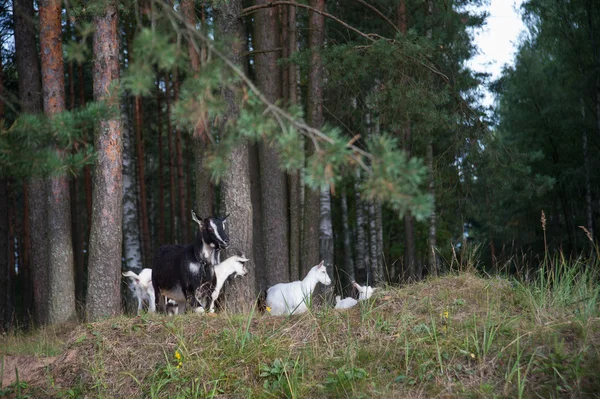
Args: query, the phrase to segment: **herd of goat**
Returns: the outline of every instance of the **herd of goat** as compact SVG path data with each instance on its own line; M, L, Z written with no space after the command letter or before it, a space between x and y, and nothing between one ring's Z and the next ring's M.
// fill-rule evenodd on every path
M161 246L155 255L152 267L143 269L139 274L129 271L122 274L131 280L130 286L138 302L138 315L146 303L149 312L156 312L157 308L160 312L170 314L184 314L188 303L198 313L215 311L215 303L226 280L231 276L244 276L248 273L245 265L248 260L243 256L234 255L220 262L220 250L228 248L230 240L225 230L227 216L200 218L192 210L192 219L200 226L193 243L188 245L179 245L173 244ZM276 284L266 290L263 309L269 309L270 315L286 315L305 312L311 296L317 284L330 285L331 281L323 261L318 265L312 267L303 280ZM363 287L353 281L353 286L359 292L358 300L352 297L342 299L337 295L335 308L346 309L355 306L359 301L369 299L376 289L368 286Z

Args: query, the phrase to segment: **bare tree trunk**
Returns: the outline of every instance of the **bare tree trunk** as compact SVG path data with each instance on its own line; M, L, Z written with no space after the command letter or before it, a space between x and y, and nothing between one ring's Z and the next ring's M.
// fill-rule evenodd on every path
M225 212L230 213L228 225L233 248L240 248L250 260L249 271L243 282L241 279L236 280L228 287L227 294L233 309L244 309L256 299L256 266L253 255L253 219L248 146L245 142L236 146L233 150L230 157L230 167L223 180L222 189L222 199ZM242 50L244 46L244 31L240 17L241 9L241 0L231 0L219 4L214 10L218 32L226 43L225 48L232 48L231 61L238 65L242 64ZM236 119L239 115L239 109L235 100L233 91L229 88L224 88L223 94L228 106L222 125L226 126L227 121Z
M144 144L142 136L142 128L143 124L141 112L142 112L142 98L136 95L134 112L135 118L136 154L137 175L139 186L139 195L141 226L142 255L144 264L149 265L152 259L151 252L151 248L149 222L149 217L147 205L147 197L146 192L144 159L145 155Z
M181 242L186 243L192 242L188 235L188 221L190 217L187 213L186 208L185 183L183 168L183 155L181 131L179 128L176 128L176 159L178 192L179 202L180 234ZM174 91L174 100L179 101L179 79L178 70L176 67L173 75Z
M158 141L159 171L158 170L159 188L159 200L158 233L158 242L159 246L165 244L165 202L164 197L165 193L164 170L163 143L163 138L162 127L163 123L162 118L162 111L161 90L159 84L157 96L157 119ZM158 78L160 84L160 78L159 79Z
M367 206L369 217L369 257L370 263L369 272L370 278L368 278L369 284L373 284L377 283L381 281L383 276L380 273L378 266L378 255L377 234L376 221L375 204L371 201Z
M322 93L323 71L321 59L319 52L324 42L324 15L309 11L309 33L308 42L311 53L308 81L307 108L308 119L310 126L319 128L323 125L322 106ZM303 225L303 236L302 271L303 275L313 266L319 263L321 257L319 232L320 228L320 211L320 192L306 188L305 193ZM324 11L325 7L324 0L310 0L309 5L318 10ZM314 153L315 149L313 143L307 140L307 159ZM329 273L332 268L331 262L326 266Z
M375 203L376 230L377 232L377 257L378 271L383 281L390 281L390 277L389 270L387 270L387 265L385 264L383 240L382 210L382 206L381 203Z
M21 269L24 281L24 294L25 324L26 327L30 327L34 316L33 295L33 282L31 272L31 255L31 243L29 221L29 188L27 182L23 182L23 200L22 204L23 208L23 217L22 221L23 225L23 255Z
M404 216L404 241L405 245L404 262L404 281L414 281L418 279L417 271L414 226L414 219L410 212L406 212Z
M406 5L405 0L400 0L399 4L398 5L397 15L397 19L396 23L401 33L406 34L407 30L407 20Z
M171 237L171 243L177 243L177 234L176 205L176 200L175 202L176 195L175 168L174 164L175 154L173 140L173 133L171 121L171 105L170 82L169 73L165 73L165 92L167 116L167 136L168 142L169 164L170 186L170 215Z
M586 119L584 101L585 100L581 99L581 111L583 131L582 134L583 151L585 171L585 190L586 212L586 226L592 238L595 237L594 230L594 223L592 201L592 192L591 188L589 159L588 148L588 137L587 130L585 127L585 117Z
M0 191L6 195L0 195L0 285L0 330L5 331L9 329L11 321L10 313L12 308L11 301L11 297L12 287L10 279L10 269L15 266L10 263L11 244L9 230L9 221L8 188L9 184L7 179L0 179Z
M343 287L348 287L351 282L356 280L355 279L354 262L352 252L352 244L350 234L349 219L348 212L347 195L345 189L344 189L341 196L342 216L343 239L344 245L344 255L343 270L345 275Z
M430 139L427 149L427 161L430 175L429 176L429 183L428 188L430 194L434 200L434 202L429 220L428 245L429 255L428 253L429 261L429 266L431 275L436 276L438 275L438 258L436 250L437 248L437 215L435 207L435 174L433 162L433 141Z
M192 136L192 143L194 155L194 168L196 179L195 193L196 213L202 217L207 217L214 214L214 187L211 181L210 173L204 166L204 160L206 156L209 143L209 127L206 113L202 113L200 120L196 122ZM188 42L188 53L193 71L196 72L194 77L197 79L201 61L205 60L204 54L198 54L192 42ZM196 17L194 9L194 2L191 0L182 0L181 7L186 22L196 25ZM202 15L204 19L204 11Z
M73 256L70 213L70 199L68 179L65 173L58 173L51 177L47 200L48 204L48 221L49 295L48 322L51 324L62 323L75 315L75 300ZM44 112L50 117L65 110L64 65L62 55L61 2L57 0L41 0L39 4L40 38L43 102ZM60 158L64 158L64 151L56 146L55 151Z
M356 217L356 278L357 282L362 284L367 281L366 259L365 258L366 254L365 217L363 210L363 204L361 200L360 183L360 170L357 168L356 173L355 187L356 203L355 201Z
M22 105L22 112L34 114L42 112L42 98L41 79L35 34L33 0L13 0L13 10L15 37L16 59L18 74L19 97ZM47 238L46 231L47 226L46 183L44 179L35 177L29 180L28 187L28 197L26 204L28 211L28 223L30 230L30 260L33 289L34 320L39 325L45 324L47 320L48 274Z
M86 311L88 320L97 320L102 317L113 316L121 312L120 287L122 247L123 181L122 170L123 150L121 122L118 118L101 120L96 134L95 145L97 156L95 163L92 224L91 228ZM115 0L106 3L103 14L94 17L95 30L93 39L94 65L94 97L96 101L107 101L110 105L118 107L119 96L109 92L110 85L119 81L119 46L117 28L118 14Z
M300 176L299 170L288 174L290 231L290 280L296 280L302 278L300 273L301 265L301 226L302 218ZM288 24L289 32L287 36L287 43L282 43L282 47L287 48L287 56L289 57L297 51L296 7L286 7L287 11ZM287 82L288 87L287 96L290 105L296 105L298 101L296 65L290 64L286 71L288 75Z
M262 217L262 240L264 251L264 266L266 273L268 286L284 281L289 281L289 229L286 175L280 168L279 155L273 146L263 140L258 143ZM254 33L256 76L257 86L269 101L273 103L281 98L281 80L276 78L280 76L280 69L277 62L280 54L274 50L280 48L278 18L278 8L273 7L259 10L255 16ZM266 4L269 0L257 0L255 4Z
M129 105L127 98L121 98L121 127L123 135L123 225L123 240L125 261L127 268L139 272L144 266L148 266L143 263L143 259L140 240L139 217L137 202L138 197L136 179L136 170L134 156L134 139L131 129Z

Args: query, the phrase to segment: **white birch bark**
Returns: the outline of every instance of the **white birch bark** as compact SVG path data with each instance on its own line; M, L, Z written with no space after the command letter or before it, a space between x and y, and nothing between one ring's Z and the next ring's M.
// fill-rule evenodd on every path
M127 100L124 97L121 102L121 117L123 133L123 233L124 257L127 270L132 270L138 273L144 267L142 260L140 237L139 220L137 201L136 169L133 157L134 147Z

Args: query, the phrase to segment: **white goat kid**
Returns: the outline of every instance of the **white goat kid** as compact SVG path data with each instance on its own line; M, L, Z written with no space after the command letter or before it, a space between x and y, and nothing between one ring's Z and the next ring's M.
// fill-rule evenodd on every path
M307 309L307 301L309 301L316 286L319 282L327 286L331 284L331 280L327 273L323 260L319 265L313 266L306 276L302 281L296 281L288 283L280 283L268 288L266 296L266 306L270 308L270 315L286 315L296 313L304 313Z
M209 311L214 313L215 309L214 308L215 302L218 298L221 290L226 280L232 275L235 277L242 276L246 276L248 272L244 264L250 260L241 256L235 256L235 255L216 265L215 265L214 269L216 276L216 284L213 292L211 296L211 300L209 306ZM178 314L177 302L171 300L167 304L167 312L170 314ZM193 310L197 313L203 313L205 308L199 306Z
M225 282L232 274L236 277L241 276L246 276L248 272L244 264L250 260L241 256L236 256L234 255L215 266L216 284L211 299L209 307L209 312L214 313L215 302L218 298L221 290Z
M361 286L353 280L352 285L359 291L359 299L357 300L351 297L347 297L341 300L341 296L336 296L336 302L335 309L346 309L350 308L354 306L359 302L370 298L375 290L376 289L369 286Z
M129 278L131 282L130 287L138 301L138 305L137 314L139 315L141 310L143 309L143 303L147 301L149 311L153 313L156 311L155 302L155 291L152 282L152 269L146 268L139 273L139 275L131 271L124 272L122 275Z

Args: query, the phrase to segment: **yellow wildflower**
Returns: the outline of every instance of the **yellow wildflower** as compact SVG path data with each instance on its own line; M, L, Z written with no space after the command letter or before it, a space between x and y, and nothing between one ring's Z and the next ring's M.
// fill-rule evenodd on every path
M444 311L443 314L444 319L448 319L449 317L449 313L448 311Z
M182 359L181 358L181 355L178 350L177 352L176 350L175 354L175 358L178 360Z
M470 357L474 359L475 359L475 354L474 353L470 353Z
M271 308L267 306L266 309L267 312L271 312Z

